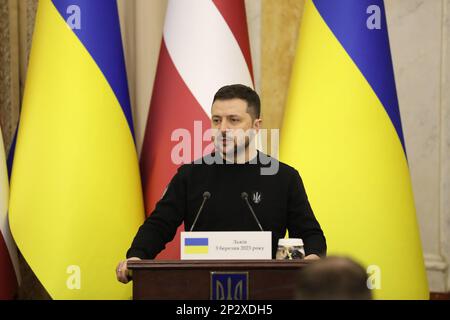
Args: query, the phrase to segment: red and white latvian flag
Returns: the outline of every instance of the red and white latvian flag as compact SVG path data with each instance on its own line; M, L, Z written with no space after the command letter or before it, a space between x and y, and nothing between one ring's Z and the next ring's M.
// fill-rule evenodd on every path
M17 292L19 280L19 267L17 254L17 250L12 238L9 226L8 214L9 192L9 185L7 169L6 165L5 154L2 136L0 130L0 300L9 300L14 298Z
M241 83L248 86L253 87L252 65L244 0L197 0L193 1L177 0L169 0L168 5L159 60L147 124L141 156L141 163L146 211L148 215L152 212L179 165L172 161L171 152L178 142L171 141L172 132L177 129L187 129L191 134L193 148L199 138L198 128L194 139L194 122L201 121L203 131L209 129L212 100L218 89L225 85ZM174 239L158 257L158 259L179 259L179 232L185 227L181 225ZM201 157L203 152L191 152L191 161Z

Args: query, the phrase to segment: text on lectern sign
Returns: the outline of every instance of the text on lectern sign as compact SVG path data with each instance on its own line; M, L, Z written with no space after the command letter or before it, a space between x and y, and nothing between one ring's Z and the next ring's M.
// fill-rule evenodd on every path
M181 260L226 260L230 259L245 260L267 260L272 258L272 241L271 232L181 232Z

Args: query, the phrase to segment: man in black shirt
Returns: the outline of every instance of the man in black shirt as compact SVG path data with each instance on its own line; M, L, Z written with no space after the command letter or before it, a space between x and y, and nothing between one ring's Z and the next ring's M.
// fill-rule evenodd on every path
M178 226L184 222L186 231L191 228L206 191L210 196L196 222L194 231L259 231L260 227L241 195L246 194L264 231L272 231L272 254L275 258L278 240L284 237L287 229L291 238L302 238L305 246L306 259L316 259L326 254L326 241L320 226L312 211L299 173L293 168L256 150L254 136L261 127L259 95L252 89L242 85L232 85L221 88L214 97L212 109L212 127L217 133L214 137L215 152L210 155L186 165L180 167L170 183L164 195L153 212L140 228L127 254L127 260L120 262L116 270L118 280L125 283L129 281L128 276L127 261L137 259L153 259L174 238Z

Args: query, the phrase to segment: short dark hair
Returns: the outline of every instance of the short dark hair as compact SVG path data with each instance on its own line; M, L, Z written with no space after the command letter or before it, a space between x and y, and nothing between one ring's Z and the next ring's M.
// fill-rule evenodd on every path
M240 84L235 84L233 85L228 85L221 88L217 92L214 97L213 103L218 100L228 100L237 98L246 101L248 106L247 111L252 117L254 119L259 119L261 112L261 104L259 95L251 88L247 86Z
M296 293L296 298L302 300L372 300L372 291L368 288L367 283L368 276L364 268L358 263L351 258L345 257L332 256L318 261L303 268L298 275Z

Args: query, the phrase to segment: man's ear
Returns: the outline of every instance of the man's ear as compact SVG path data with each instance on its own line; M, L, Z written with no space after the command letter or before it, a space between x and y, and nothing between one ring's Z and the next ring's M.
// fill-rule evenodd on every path
M255 119L253 123L253 130L254 128L257 132L261 129L262 123L262 119Z

